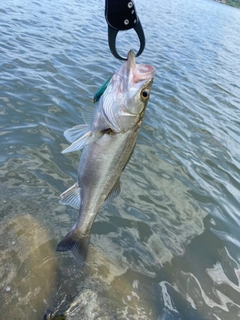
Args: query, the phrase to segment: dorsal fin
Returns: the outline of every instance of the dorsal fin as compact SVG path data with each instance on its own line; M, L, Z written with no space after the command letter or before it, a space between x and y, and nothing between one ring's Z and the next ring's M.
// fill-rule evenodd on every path
M120 192L120 177L119 177L112 189L108 196L105 200L106 203L111 202L114 198L118 196Z

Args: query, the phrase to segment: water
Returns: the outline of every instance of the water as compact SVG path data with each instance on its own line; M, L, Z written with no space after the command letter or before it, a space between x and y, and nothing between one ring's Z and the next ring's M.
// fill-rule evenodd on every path
M135 151L129 164L122 175L122 193L112 204L102 207L93 226L88 259L84 270L80 270L69 253L57 254L54 247L73 225L78 212L59 204L59 194L72 185L76 178L76 170L79 157L78 153L62 155L61 151L67 146L62 131L83 122L80 111L92 108L91 100L98 88L121 63L111 56L107 43L107 29L104 17L104 1L27 1L11 0L1 3L0 40L0 182L1 223L0 228L0 289L1 314L4 319L40 319L46 310L58 308L60 314L68 310L66 319L96 319L98 315L103 319L220 320L240 318L240 231L239 197L240 149L239 127L240 103L239 53L240 41L240 10L211 1L153 1L135 0L147 40L146 49L137 62L155 65L157 71L151 97ZM138 43L133 31L119 36L117 44L122 55L131 48L138 49Z

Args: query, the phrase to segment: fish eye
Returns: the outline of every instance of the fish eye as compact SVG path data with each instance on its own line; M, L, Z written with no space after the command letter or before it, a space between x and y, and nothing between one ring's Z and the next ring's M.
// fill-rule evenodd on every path
M150 92L149 90L145 88L145 90L144 88L141 92L141 97L143 100L147 100L149 98Z

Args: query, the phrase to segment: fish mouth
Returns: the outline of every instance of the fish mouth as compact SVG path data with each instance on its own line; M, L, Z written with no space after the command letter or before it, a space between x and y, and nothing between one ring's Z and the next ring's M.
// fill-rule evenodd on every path
M136 65L135 56L135 54L133 50L131 50L128 52L127 59L127 63L126 61L129 70L131 69L135 69Z
M120 69L119 72L117 72L113 75L112 80L113 85L117 92L124 92L128 90L129 88L134 87L140 87L144 82L153 78L155 73L155 69L153 66L146 64L136 64L135 54L133 50L130 50L127 55L127 59Z
M136 84L139 82L148 80L153 78L155 73L155 69L153 66L146 64L136 64L135 54L133 50L130 50L128 53L127 60L123 65L120 71L120 74L123 78L128 84Z

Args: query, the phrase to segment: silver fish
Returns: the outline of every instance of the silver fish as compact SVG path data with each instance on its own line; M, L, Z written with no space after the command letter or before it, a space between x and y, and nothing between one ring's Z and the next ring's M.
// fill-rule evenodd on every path
M135 63L135 56L133 51L129 51L127 60L122 66L119 71L112 76L106 89L96 104L93 116L90 125L80 125L68 130L64 132L65 137L73 144L63 152L70 152L83 148L78 169L78 182L62 194L60 203L70 205L79 209L79 215L77 221L71 230L60 242L57 247L56 251L66 251L71 250L77 259L82 256L86 255L88 240L91 228L102 203L106 200L110 200L118 195L120 191L120 175L131 157L149 98L155 71L155 67L148 65Z

